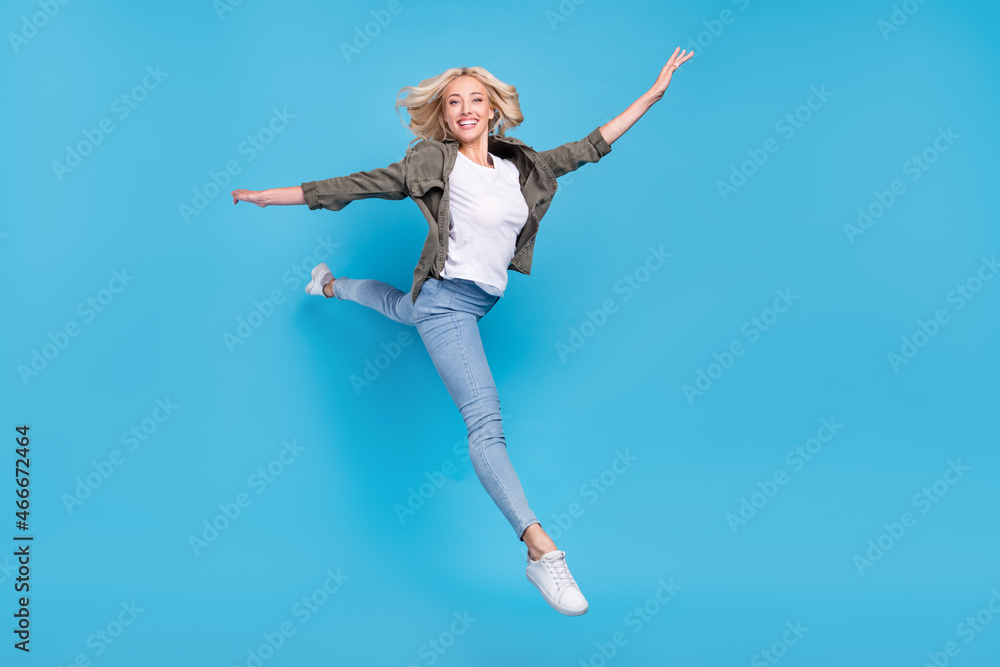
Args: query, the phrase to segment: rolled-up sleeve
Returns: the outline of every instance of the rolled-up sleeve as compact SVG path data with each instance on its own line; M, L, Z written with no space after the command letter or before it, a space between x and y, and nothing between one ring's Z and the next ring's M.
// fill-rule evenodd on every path
M400 200L409 196L409 191L406 184L407 158L383 168L379 168L368 171L356 172L349 175L302 183L304 198L310 210L321 208L334 211L340 210L356 199L369 198L378 198L390 200Z
M546 161L553 173L557 177L576 170L585 164L596 162L606 155L611 152L611 147L604 138L600 131L600 127L597 127L587 135L584 139L567 143L552 149L540 152L539 155Z

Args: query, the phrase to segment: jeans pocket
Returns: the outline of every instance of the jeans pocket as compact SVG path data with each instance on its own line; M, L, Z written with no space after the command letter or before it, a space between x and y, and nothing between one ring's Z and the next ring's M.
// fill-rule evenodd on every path
M441 287L441 281L429 276L421 285L417 298L413 305L413 309L414 319L420 319L420 314L433 307L435 303Z
M429 303L433 308L440 308L445 295L446 287L444 279L429 278L428 282L434 282L433 297Z

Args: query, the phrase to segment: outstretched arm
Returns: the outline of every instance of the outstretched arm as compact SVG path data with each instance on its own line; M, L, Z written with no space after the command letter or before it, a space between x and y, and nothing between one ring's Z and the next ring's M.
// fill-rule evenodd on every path
M693 52L681 51L678 46L661 71L652 88L641 96L617 117L600 127L600 131L606 142L610 145L621 136L656 102L662 98L670 82L673 72L682 64L693 56Z
M239 201L247 201L262 207L269 205L308 205L310 209L324 208L338 212L354 200L365 198L378 198L392 200L404 199L410 195L406 179L407 167L411 156L408 150L407 157L386 167L353 173L349 175L314 181L305 182L300 186L254 191L238 189L231 192L235 204Z
M276 188L259 191L254 191L243 189L238 189L231 192L234 205L239 201L246 201L262 207L269 205L306 205L302 186L293 186L295 187Z

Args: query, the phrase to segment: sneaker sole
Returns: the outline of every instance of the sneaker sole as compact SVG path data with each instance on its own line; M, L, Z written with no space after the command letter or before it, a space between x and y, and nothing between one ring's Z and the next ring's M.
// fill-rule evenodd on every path
M539 591L547 603L555 610L565 615L576 616L585 614L589 608L589 604L581 610L573 610L556 603L536 581L531 576L530 571L526 571L527 578Z
M326 263L321 263L315 267L311 272L311 276L312 278L305 288L305 292L311 295L311 291L319 277L319 275L323 273L320 269L320 267L324 267L328 272L330 268L324 264Z

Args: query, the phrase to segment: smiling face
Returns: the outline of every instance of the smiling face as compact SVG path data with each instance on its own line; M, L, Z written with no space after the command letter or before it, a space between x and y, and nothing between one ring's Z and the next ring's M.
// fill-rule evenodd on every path
M459 76L448 85L443 94L445 120L451 132L463 144L476 144L489 132L489 123L493 116L494 109L489 105L485 87L479 80L471 76Z

